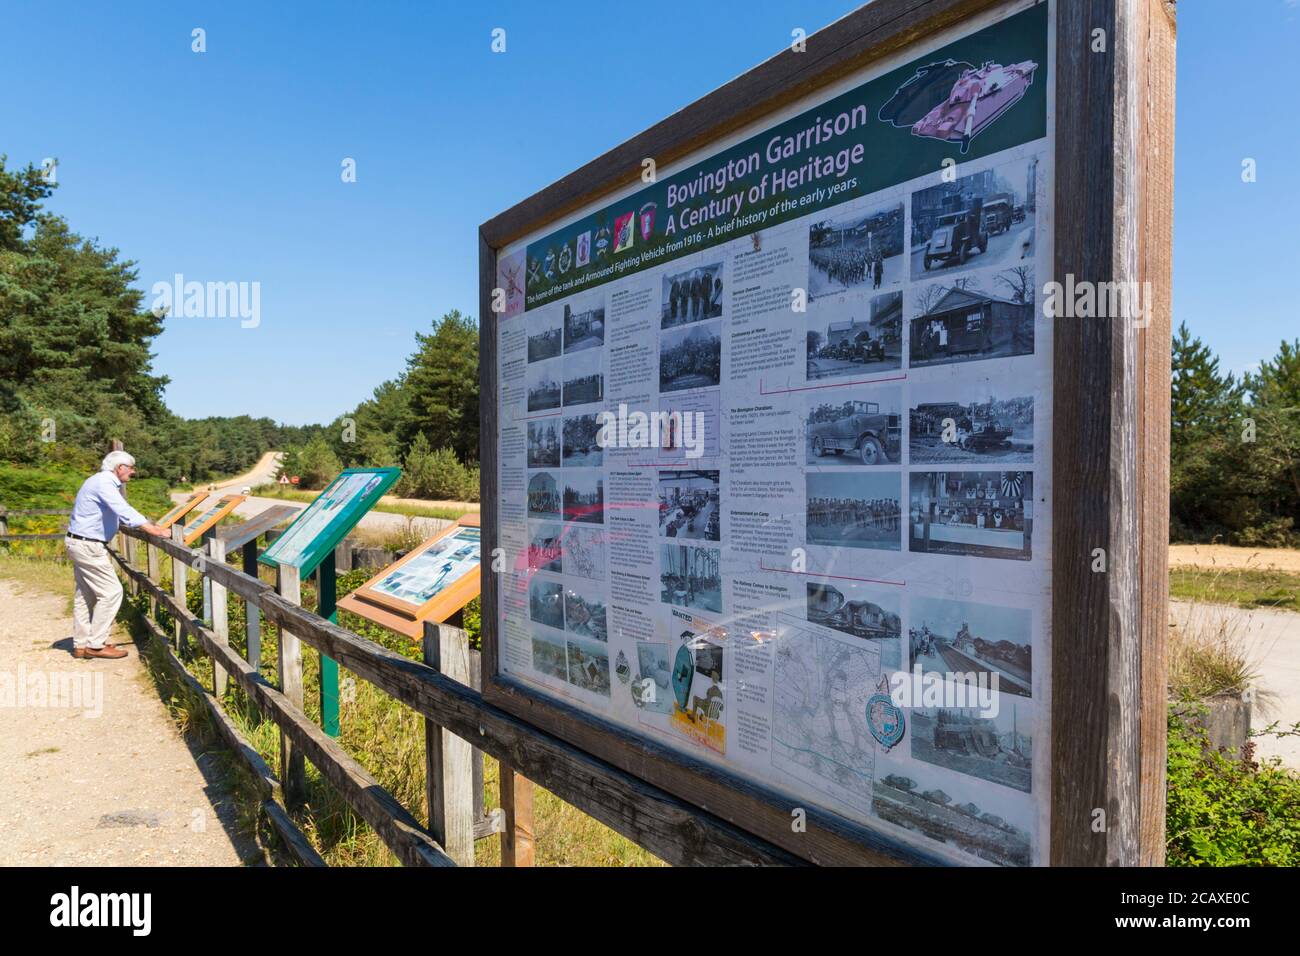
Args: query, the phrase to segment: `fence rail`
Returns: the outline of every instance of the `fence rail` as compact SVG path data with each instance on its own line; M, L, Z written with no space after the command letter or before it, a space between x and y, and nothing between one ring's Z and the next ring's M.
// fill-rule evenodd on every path
M0 542L6 542L40 540L49 540L63 538L66 534L66 529L57 532L49 533L13 534L9 533L9 517L20 518L46 516L71 516L71 509L41 509L9 510L0 504Z
M167 646L168 660L205 702L228 745L254 772L268 817L300 862L318 866L322 862L289 818L304 783L303 758L310 761L403 864L421 866L473 865L473 840L501 832L503 866L532 864L532 782L674 865L799 865L802 861L736 827L558 739L485 702L474 686L466 632L448 625L426 624L425 663L414 661L299 607L296 569L282 568L277 588L227 564L220 540L208 541L207 552L121 528L120 547L112 553L133 590L147 594L153 606L164 608L177 624L170 636L150 619L150 632L164 644L183 648L182 634L192 637L213 662L214 688L202 687ZM314 649L426 718L429 826L425 827L353 757L303 713L300 642ZM279 687L274 686L226 640L226 593L232 593L281 630ZM278 777L226 716L222 700L226 679L233 680L283 735ZM471 745L501 762L502 810L483 816L474 798L483 788L467 756ZM183 580L192 571L212 586L212 622L199 621L185 606ZM173 562L173 594L163 590L159 569L163 555ZM139 543L147 554L148 571L136 567ZM633 752L643 744L626 734L626 744Z

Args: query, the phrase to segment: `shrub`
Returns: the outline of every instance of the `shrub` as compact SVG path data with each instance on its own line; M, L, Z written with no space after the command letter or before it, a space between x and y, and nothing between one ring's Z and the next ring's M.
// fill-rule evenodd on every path
M1167 864L1173 866L1300 865L1300 776L1274 761L1261 765L1253 760L1254 745L1247 742L1240 757L1211 748L1205 729L1196 722L1191 706L1171 704L1168 713L1168 776L1166 818Z

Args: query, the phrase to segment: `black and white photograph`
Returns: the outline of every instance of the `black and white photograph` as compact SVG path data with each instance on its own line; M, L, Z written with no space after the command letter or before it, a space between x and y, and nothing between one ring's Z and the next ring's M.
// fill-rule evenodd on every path
M560 463L560 427L558 418L544 418L537 420L529 421L527 428L527 467L558 467Z
M637 641L637 669L630 686L634 704L639 708L653 713L666 714L670 712L674 697L671 681L672 663L669 656L669 644Z
M900 369L902 360L903 293L891 292L847 303L845 308L810 311L805 345L807 377L809 381L846 376L860 377Z
M808 544L881 550L901 550L901 474L896 471L861 470L855 472L807 473L806 478L807 494L806 527Z
M559 408L561 404L561 386L558 379L560 362L546 362L545 363L529 365L526 378L527 406L529 413Z
M574 686L586 691L608 697L611 691L609 658L607 646L599 642L570 638L566 640L567 660L567 681Z
M997 272L960 277L951 283L937 282L913 287L909 347L910 367L920 367L1032 354L1034 350L1034 273L1031 265L1019 265Z
M1025 609L915 596L910 602L909 647L909 671L919 666L923 672L966 674L983 675L990 683L996 674L998 692L1024 697L1032 697L1032 661L1031 612Z
M901 390L896 387L874 388L837 388L809 392L805 425L805 463L811 466L877 466L900 462L902 450Z
M563 516L566 521L576 521L597 524L604 523L603 472L593 469L563 471L564 490L563 495Z
M1031 556L1033 477L1030 471L966 471L962 472L915 472L910 475L909 551L921 553L963 555L1022 560L1030 560Z
M720 553L718 548L696 547L674 544L663 544L660 548L660 560L661 602L668 604L720 613L722 611Z
M680 272L666 273L662 279L661 310L661 328L665 329L722 316L723 289L722 262L695 267Z
M909 451L911 464L959 464L1001 461L1012 463L1032 463L1034 447L1034 397L1021 387L962 386L950 383L928 387L914 386L911 393L914 404L909 410Z
M897 285L905 278L904 207L900 201L879 207L852 211L813 223L809 228L809 301L850 291L877 290Z
M531 634L532 662L534 669L543 674L567 682L567 658L564 637L535 629Z
M606 541L607 532L602 528L586 528L575 525L567 525L564 532L563 549L566 574L596 581L605 581L608 563Z
M603 350L587 350L565 357L563 376L563 405L566 407L600 402L604 400Z
M911 276L913 280L948 271L957 272L968 266L974 268L1031 264L1034 258L1037 183L1039 158L1035 156L1016 160L912 193Z
M562 310L563 338L563 350L566 354L602 346L604 342L605 328L605 312L603 292L592 295L584 296L563 305Z
M716 470L661 470L658 475L659 499L659 530L661 535L682 539L720 541L720 473Z
M721 322L713 322L706 324L692 324L662 333L660 337L660 392L670 392L719 385L721 369Z
M534 577L529 584L529 616L532 621L562 630L564 626L563 603L563 589L560 583L549 579Z
M554 475L544 471L533 474L529 479L527 493L527 513L529 517L559 518L561 513L561 496L560 487Z
M953 775L913 761L905 767L877 763L872 788L872 813L880 819L956 848L994 864L1004 866L1028 866L1032 862L1029 819L1013 818L1006 807L992 804L982 796L977 803Z
M532 527L527 552L527 567L530 572L547 571L559 573L563 571L563 546L561 525L556 524L540 524L534 523Z
M594 413L564 419L562 431L562 458L564 467L593 466L601 466L603 462L603 449L597 440L601 429L599 415Z
M604 642L608 640L607 617L606 606L600 595L601 587L570 581L566 583L564 594L564 617L565 629L576 635Z
M562 339L561 315L553 308L543 308L527 314L527 362L532 363L561 355Z
M899 641L902 632L901 615L901 596L874 585L844 579L807 581L807 619L809 623L822 625L859 639L877 642L880 649L882 668L899 669L901 660Z
M910 713L911 756L916 759L1028 793L1031 789L1032 771L1032 747L1030 714L1026 706L1013 699L1001 701L994 716L984 716L985 712L978 708L911 708Z

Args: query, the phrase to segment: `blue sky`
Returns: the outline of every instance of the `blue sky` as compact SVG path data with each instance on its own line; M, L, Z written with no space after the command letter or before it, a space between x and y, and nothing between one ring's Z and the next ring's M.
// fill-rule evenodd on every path
M662 0L651 7L602 3L119 3L6 3L0 56L11 93L0 105L0 148L13 166L57 156L60 187L49 205L79 230L137 260L143 290L180 272L189 280L261 282L261 326L242 330L237 319L170 319L157 344L156 370L171 377L167 401L182 416L249 413L292 423L329 422L400 371L418 332L450 308L477 313L477 227L481 222L754 65L786 45L794 26L813 32L857 6L820 0L698 3ZM1294 0L1180 3L1174 312L1239 372L1275 353L1280 339L1300 336L1294 283L1300 266L1300 190L1293 170L1300 143L1294 108L1300 61L1300 8ZM1248 156L1257 162L1258 182L1242 183L1241 162ZM344 157L357 160L357 183L339 180ZM507 53L489 50L494 27L506 29ZM206 29L207 53L191 52L193 28Z

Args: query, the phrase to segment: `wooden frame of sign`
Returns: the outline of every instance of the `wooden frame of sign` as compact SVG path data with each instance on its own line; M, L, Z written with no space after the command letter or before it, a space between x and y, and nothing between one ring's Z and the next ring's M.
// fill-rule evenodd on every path
M184 544L190 545L202 538L205 532L212 528L228 515L240 504L245 501L247 496L241 495L225 495L218 500L218 504L207 512L199 516L192 528L185 531Z
M467 514L429 538L402 558L386 567L368 581L338 601L339 608L356 614L398 633L418 640L422 635L425 620L444 622L480 594L481 576L469 569L453 580L451 584L421 605L414 605L394 598L378 589L383 580L426 553L439 542L467 528L480 528L479 514Z
M1175 21L1173 0L1050 0L1055 26L1049 37L1055 56L1054 281L1151 283L1146 320L1055 318L1050 446L1052 467L1050 754L1050 857L1051 865L1155 865L1163 862L1166 668L1169 366ZM483 550L492 555L500 544L498 320L494 313L498 250L558 225L611 194L636 185L650 156L661 170L854 72L993 10L1023 10L1033 3L996 0L876 0L806 39L806 49L779 54L483 224L480 229L480 372ZM482 566L484 696L528 722L810 861L827 865L935 862L932 856L827 810L795 807L787 796L501 676L501 576ZM792 826L792 811L806 809L805 830Z
M169 528L177 521L189 514L197 505L208 497L208 493L204 491L199 491L191 494L189 498L183 502L177 504L164 515L157 523L163 528Z

